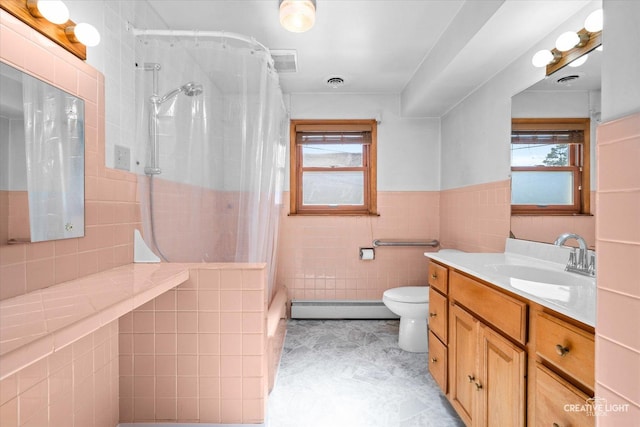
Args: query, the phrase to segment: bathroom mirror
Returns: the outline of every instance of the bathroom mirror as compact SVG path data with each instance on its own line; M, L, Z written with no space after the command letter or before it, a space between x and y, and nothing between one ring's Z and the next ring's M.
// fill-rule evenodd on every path
M567 66L552 74L518 94L512 97L512 119L537 118L590 118L589 141L590 188L589 211L580 215L511 214L511 232L517 238L542 242L552 243L558 235L564 232L571 232L581 235L586 239L589 246L593 248L595 244L595 216L596 166L596 129L600 121L601 89L601 51L595 49L588 54L587 62L578 67ZM536 153L531 153L533 164L540 161L532 158ZM515 161L512 154L512 166Z
M84 101L79 98L8 65L0 62L0 245L14 244L80 237L84 236Z

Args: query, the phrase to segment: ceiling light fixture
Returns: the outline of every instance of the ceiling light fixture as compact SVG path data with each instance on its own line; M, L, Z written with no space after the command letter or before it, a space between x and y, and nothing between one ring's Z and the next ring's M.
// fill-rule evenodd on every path
M69 11L66 5L61 0L27 0L27 9L32 16L39 18L43 18L54 24L65 24L69 19Z
M577 32L572 31L568 31L561 34L556 41L554 50L543 50L536 52L532 59L532 64L536 67L546 67L546 75L549 75L566 65L570 65L575 67L583 64L586 60L586 54L601 45L602 37L602 27L603 17L602 8L591 13L585 21L585 27ZM584 55L584 59L580 58Z
M288 31L299 33L305 32L312 28L315 22L316 6L316 0L280 0L279 11L279 16L280 24Z
M96 28L90 24L86 23L79 23L73 26L70 26L65 29L65 33L68 39L72 42L80 42L86 46L91 47L98 45L100 42L100 35Z

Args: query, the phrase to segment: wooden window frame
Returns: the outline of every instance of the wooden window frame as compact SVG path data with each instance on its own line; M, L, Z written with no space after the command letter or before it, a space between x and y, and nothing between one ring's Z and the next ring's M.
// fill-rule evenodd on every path
M298 119L290 121L290 215L377 215L377 120L314 120ZM302 177L303 170L302 163L302 145L298 143L298 132L362 132L366 131L370 132L371 140L369 144L363 144L363 163L361 167L329 168L304 168L304 171L322 171L326 172L337 171L364 171L364 204L357 206L346 206L316 205L311 207L302 205L303 198Z
M570 166L563 167L559 166L549 167L545 166L519 167L512 166L511 171L571 171L575 174L573 191L574 205L550 205L546 206L528 205L511 205L512 215L575 215L590 214L590 118L513 118L512 123L512 131L542 131L575 130L583 131L583 139L580 150L575 144L570 145L569 155L570 159Z

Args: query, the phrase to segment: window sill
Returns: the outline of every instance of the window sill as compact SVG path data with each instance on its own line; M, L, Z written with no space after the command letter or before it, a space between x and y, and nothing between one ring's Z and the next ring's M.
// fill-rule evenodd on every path
M596 215L589 213L548 213L544 212L536 213L513 213L512 211L511 216L524 217L534 216L532 217L541 216L565 216L586 217L592 217Z
M368 216L377 217L381 216L380 213L375 213L353 212L289 212L286 216Z

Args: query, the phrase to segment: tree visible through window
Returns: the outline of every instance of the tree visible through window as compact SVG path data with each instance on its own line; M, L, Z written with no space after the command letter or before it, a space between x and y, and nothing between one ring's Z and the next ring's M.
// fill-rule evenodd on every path
M376 203L376 120L340 120L336 121L294 120L291 124L291 214L375 214Z
M511 149L512 190L511 194L512 214L572 214L589 213L589 141L590 123L589 119L513 119L512 124Z

